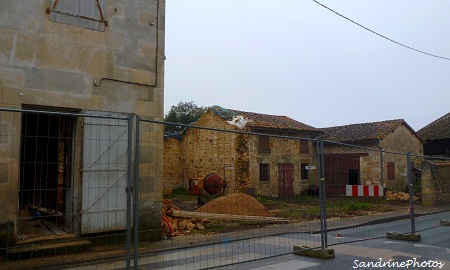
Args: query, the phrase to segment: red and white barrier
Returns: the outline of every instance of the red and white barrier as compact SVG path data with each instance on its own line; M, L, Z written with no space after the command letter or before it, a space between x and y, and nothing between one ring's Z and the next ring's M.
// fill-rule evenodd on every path
M346 185L346 195L349 196L372 196L379 197L383 196L383 186L378 186L358 185Z

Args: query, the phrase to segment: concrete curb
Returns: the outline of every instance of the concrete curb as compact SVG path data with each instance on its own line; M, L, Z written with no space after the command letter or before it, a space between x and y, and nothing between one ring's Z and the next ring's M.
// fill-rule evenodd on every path
M401 215L392 217L380 218L356 224L347 225L328 228L327 229L328 232L354 228L385 223L399 220L408 219L411 217L410 214L404 214L406 215ZM425 213L417 214L414 215L415 219L417 217L425 216L445 212L449 212L450 210L446 209L447 210L439 210ZM320 230L315 230L310 232L312 234L316 234L320 233Z
M450 226L450 220L441 220L440 222L440 226Z
M408 241L420 241L421 239L421 235L419 234L404 234L392 232L388 232L386 238L387 236L387 239L403 240Z
M335 258L335 254L334 249L314 249L310 247L306 246L294 246L294 249L293 254L295 255L299 255L311 257L324 259Z

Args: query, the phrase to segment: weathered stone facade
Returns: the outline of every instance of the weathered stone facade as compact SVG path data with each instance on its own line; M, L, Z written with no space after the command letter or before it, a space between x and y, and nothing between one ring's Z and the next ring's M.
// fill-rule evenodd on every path
M405 191L407 184L407 160L406 153L412 153L411 160L413 168L420 168L421 158L414 155L423 155L423 142L414 132L410 127L405 124L400 124L395 129L375 140L348 142L346 144L330 143L326 143L324 147L325 155L335 155L336 159L328 159L332 162L341 162L346 159L359 159L358 166L352 169L359 170L359 184L364 185L383 185L401 191ZM347 168L342 167L343 173L337 184L344 185L349 184ZM389 180L388 178L388 163L393 164L394 174ZM350 157L351 154L363 154L357 157ZM337 177L335 172L334 174L329 174L329 177ZM349 144L357 147L348 146Z
M5 0L0 2L0 106L19 109L29 105L36 109L51 109L82 113L89 111L96 111L138 115L146 118L163 119L164 40L165 0L137 1L108 0L102 10L104 19L107 23L104 31L97 31L82 27L50 21L50 0L21 1ZM20 148L21 121L18 115L4 113L0 119L0 134L2 138L0 145L0 194L0 224L15 224L18 216L18 203ZM161 183L162 165L147 165L146 161L162 164L163 140L163 129L156 126L142 129L142 137L150 137L154 140L144 149L155 154L154 158L141 158L141 167L149 169L142 174L141 182L144 187L150 181ZM143 189L139 197L144 198L142 213L160 213L161 184L154 184L151 189ZM160 228L160 214L153 214L150 218L143 217L141 225L147 228ZM75 124L74 141L79 142L73 150L80 154L82 142L81 138L82 120L78 119ZM74 188L79 189L81 180L79 168L74 168ZM73 200L77 205L80 194L76 191ZM74 164L79 164L82 160L74 160ZM77 233L76 225L71 233Z
M293 184L294 194L300 193L318 178L316 170L310 170L307 179L301 179L301 164L316 165L316 159L315 150L311 141L308 141L309 149L309 154L300 154L300 141L296 139L274 137L278 136L288 136L302 138L313 138L318 133L310 132L290 132L278 130L264 131L265 134L272 135L269 139L270 153L260 153L258 149L258 136L254 135L234 133L225 131L264 132L247 126L242 130L224 120L209 109L197 122L196 126L218 129L224 131L190 128L183 133L180 141L172 138L165 140L164 184L174 187L188 187L190 178L202 178L211 173L217 173L223 176L229 187L229 192L243 192L248 188L256 188L259 195L279 196L279 164L292 164L294 168L293 175ZM260 181L259 163L269 165L270 181Z
M435 205L441 203L446 203L450 202L450 161L425 161L422 165L422 178L421 182L422 186L422 203L425 205Z
M182 187L188 185L183 183L183 170L179 167L182 166L181 146L182 146L178 138L169 137L164 139L164 155L163 159L164 169L164 182L163 184L165 188L173 188Z

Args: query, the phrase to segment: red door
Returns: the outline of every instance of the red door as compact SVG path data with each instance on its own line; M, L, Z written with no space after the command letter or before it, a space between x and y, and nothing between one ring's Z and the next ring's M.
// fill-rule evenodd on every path
M278 165L279 173L279 197L290 197L294 195L294 190L293 186L294 178L293 176L294 168L293 164L280 164Z

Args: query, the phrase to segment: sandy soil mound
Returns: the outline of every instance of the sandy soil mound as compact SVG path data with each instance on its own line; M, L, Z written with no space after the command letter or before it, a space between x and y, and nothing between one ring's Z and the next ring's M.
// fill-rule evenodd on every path
M209 202L196 210L194 211L201 212L209 213L232 214L239 215L262 216L269 217L273 215L266 207L257 201L254 197L241 193L236 193L225 196L221 196Z

